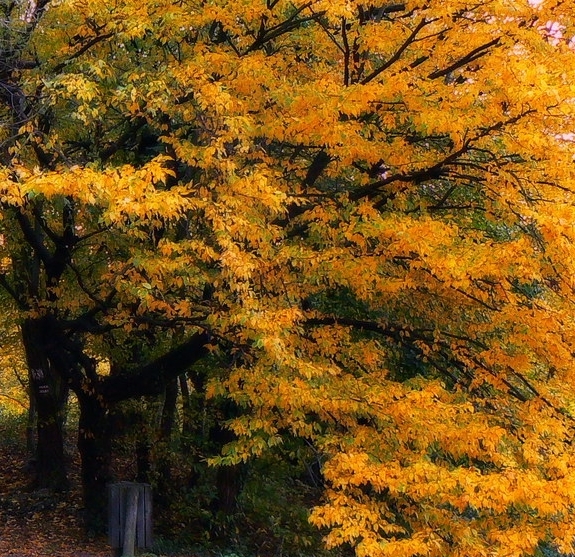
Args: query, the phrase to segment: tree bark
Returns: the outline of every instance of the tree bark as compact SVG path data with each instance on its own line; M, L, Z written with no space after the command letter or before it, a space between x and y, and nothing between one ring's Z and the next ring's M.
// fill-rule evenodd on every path
M162 411L156 455L158 474L158 488L156 498L158 506L163 507L167 507L170 502L174 488L172 477L172 466L171 443L175 422L175 416L177 407L178 387L177 379L173 379L166 385L164 401Z
M162 412L160 427L160 437L161 441L168 442L170 441L174 428L178 391L178 384L177 379L173 379L166 384L165 397Z
M29 383L28 388L28 398L29 404L27 413L26 434L26 441L27 451L30 458L31 459L35 460L36 450L36 433L37 425L36 402L34 394L33 394L31 385Z
M112 403L144 396L157 395L161 394L167 383L189 369L195 363L209 353L206 347L209 341L209 335L203 332L192 335L187 341L155 360L128 373L120 373L103 378L101 384L101 393L105 400Z
M68 393L67 387L54 370L46 353L46 343L49 332L44 319L27 319L22 326L22 336L28 365L31 395L35 402L37 416L36 475L35 485L39 488L48 488L57 491L62 491L68 488L64 448L63 419Z
M220 466L217 471L216 478L216 498L212 504L212 510L225 515L231 515L237 510L238 498L243 488L245 480L246 466L245 462L233 465L225 466ZM217 444L217 446L222 447L236 439L235 434L223 425L227 420L237 417L239 410L236 404L230 401L224 401L218 406L219 419L210 432L210 439Z
M106 525L106 486L111 480L110 466L111 458L111 433L109 425L109 415L103 403L96 396L80 394L78 398L80 409L80 414L78 436L78 448L81 459L81 476L82 482L85 526L87 530L96 533L104 532Z

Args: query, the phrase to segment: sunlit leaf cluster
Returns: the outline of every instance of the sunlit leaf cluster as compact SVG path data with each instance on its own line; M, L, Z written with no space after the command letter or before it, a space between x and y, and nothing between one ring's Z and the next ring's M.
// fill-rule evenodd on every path
M160 349L205 331L210 352L220 355L223 367L211 376L206 397L229 397L240 411L227 425L237 438L214 463L234 464L275 449L291 436L303 438L322 456L325 497L310 517L325 532L328 547L351 544L359 556L505 556L531 554L544 542L570 553L575 529L574 411L575 176L573 138L575 88L569 70L574 64L575 13L568 2L519 0L398 2L244 0L240 2L147 0L119 2L62 0L47 7L23 47L31 67L0 73L0 82L19 88L11 97L0 93L0 202L0 284L14 298L22 316L54 315L103 360L129 335L151 334ZM19 115L18 94L30 105ZM559 37L547 22L557 22L565 39Z

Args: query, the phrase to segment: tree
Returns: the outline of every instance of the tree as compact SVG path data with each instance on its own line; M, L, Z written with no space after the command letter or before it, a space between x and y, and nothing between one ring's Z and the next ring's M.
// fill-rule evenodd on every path
M12 20L28 22L26 42L1 76L7 125L1 187L6 268L0 283L18 302L24 319L40 324L48 369L74 389L82 409L80 436L87 499L93 507L105 476L106 449L102 424L111 403L153 393L210 352L220 354L221 368L200 381L206 397L228 399L227 425L235 437L215 464L235 464L274 448L289 436L303 437L324 457L325 503L314 509L312 520L327 531L327 545L352 544L360 555L511 555L532 553L542 541L568 551L573 537L572 454L573 242L572 86L566 71L575 56L567 39L574 24L572 10L562 2L409 2L368 5L352 1L149 2L115 4L95 1L23 4ZM95 358L113 360L128 345L146 348L146 361L131 365L123 351L119 373L101 376Z

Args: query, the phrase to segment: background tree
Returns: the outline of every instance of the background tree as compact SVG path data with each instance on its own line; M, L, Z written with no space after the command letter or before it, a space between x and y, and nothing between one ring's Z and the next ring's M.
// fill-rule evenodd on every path
M326 499L311 518L327 531L327 545L352 544L359 555L510 555L532 552L543 541L568 551L573 535L571 469L573 321L571 267L573 243L572 87L565 71L575 56L567 40L574 26L572 10L562 2L410 2L367 6L358 2L277 2L221 5L217 2L127 2L113 7L97 1L19 6L14 21L34 21L16 58L1 79L11 131L6 140L1 190L6 243L1 248L10 265L2 275L2 286L18 301L24 324L34 324L45 372L74 389L81 406L80 437L88 508L97 509L109 453L105 424L112 404L161 391L166 383L212 352L219 358L216 370L197 366L197 392L217 407L220 424L229 428L224 454L212 462L235 465L301 437L322 457ZM116 363L109 375L100 374L96 358Z

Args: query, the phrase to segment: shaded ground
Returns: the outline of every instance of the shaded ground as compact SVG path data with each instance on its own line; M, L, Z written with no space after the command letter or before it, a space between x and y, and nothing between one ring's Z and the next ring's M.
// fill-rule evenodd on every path
M71 491L63 494L54 494L47 491L33 491L29 490L30 474L25 470L26 456L25 451L16 444L5 444L0 441L0 557L110 557L111 553L106 538L88 539L82 529L82 509L78 474L79 470L77 459L71 463L70 469Z

